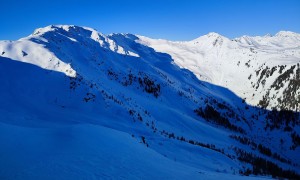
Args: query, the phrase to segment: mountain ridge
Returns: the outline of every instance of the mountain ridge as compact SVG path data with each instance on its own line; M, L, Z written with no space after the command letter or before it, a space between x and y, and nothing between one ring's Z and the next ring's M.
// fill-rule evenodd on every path
M31 179L35 176L42 178L50 174L52 178L63 177L73 177L74 173L83 168L86 172L75 177L115 177L119 174L124 177L140 179L186 177L213 179L220 177L230 179L239 178L243 175L251 175L253 179L268 175L288 178L299 177L299 114L289 111L271 111L249 105L228 88L200 80L195 73L178 65L172 54L157 51L153 48L146 45L141 37L129 34L112 34L107 36L90 29L73 26L49 26L51 30L42 32L16 42L0 42L0 52L4 52L0 57L0 93L4 95L0 100L0 123L3 152L6 157L27 157L16 162L9 158L5 159L6 164L0 164L0 174L7 178L12 176L6 173L18 167L20 171L15 172L15 177L22 178L22 174ZM110 162L105 172L93 169L90 165L100 167L105 165ZM41 162L36 162L34 153L50 155L49 157L39 156ZM22 142L22 146L26 151L16 148L12 152L10 148L18 146L18 142ZM165 165L160 167L161 171L155 167L161 160ZM47 164L58 164L62 168L57 169ZM14 137L16 142L9 142L6 137ZM135 159L137 164L131 169L134 162L130 158ZM17 136L19 132L28 139ZM43 148L34 148L42 143ZM114 157L112 161L104 157ZM171 172L169 166L176 170Z

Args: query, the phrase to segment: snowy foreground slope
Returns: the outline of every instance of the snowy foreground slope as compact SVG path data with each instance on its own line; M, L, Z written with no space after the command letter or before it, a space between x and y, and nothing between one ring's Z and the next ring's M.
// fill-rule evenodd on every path
M161 53L146 45L155 40L129 34L114 34L106 36L88 27L65 26L50 26L38 29L31 35L16 41L0 41L0 172L0 179L180 179L217 179L264 178L276 177L299 178L300 170L300 142L299 113L288 111L270 111L246 104L244 100L226 88L199 80L200 75L188 67L182 65L178 66L178 61L172 52ZM203 73L209 73L203 69Z
M139 42L155 49L156 51L170 54L176 64L193 72L199 79L228 88L251 104L270 109L274 108L287 110L300 111L300 34L286 31L281 31L274 36L268 35L261 37L260 36L254 37L244 36L234 39L229 39L216 33L210 33L191 41L183 42L175 42L164 40L157 40L139 36Z

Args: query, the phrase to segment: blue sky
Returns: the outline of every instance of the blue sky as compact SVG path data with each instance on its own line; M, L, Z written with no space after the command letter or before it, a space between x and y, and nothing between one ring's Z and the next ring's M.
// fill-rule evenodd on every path
M281 30L287 30L300 33L300 0L129 0L46 0L1 0L0 23L0 40L14 40L28 35L32 33L34 29L52 24L72 24L91 27L105 34L116 32L120 32L138 34L148 36L154 38L161 38L173 40L189 40L194 39L209 32L217 32L225 36L232 38L247 34L248 35L264 35L268 33L274 34Z

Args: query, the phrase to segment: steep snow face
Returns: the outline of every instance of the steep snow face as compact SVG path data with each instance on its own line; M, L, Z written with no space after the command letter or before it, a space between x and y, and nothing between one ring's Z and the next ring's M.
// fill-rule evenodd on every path
M133 51L127 50L117 44L106 36L102 34L91 28L74 26L66 25L53 25L42 28L37 28L30 37L23 38L17 41L0 41L0 53L2 57L7 57L15 60L32 64L37 65L42 68L55 71L61 72L71 77L76 77L76 72L71 66L71 60L63 61L59 58L67 58L68 54L64 53L64 52L59 46L53 47L53 43L62 43L61 38L65 38L68 39L69 44L65 44L64 48L70 48L71 44L76 44L87 45L88 41L93 41L100 46L115 52L119 54L133 56L138 57L138 54L134 53ZM53 53L55 51L60 51L63 57L57 57L57 55ZM57 49L47 49L48 46Z
M279 177L281 172L293 177L289 169L299 173L299 144L297 139L299 135L299 113L280 113L280 119L275 119L278 112L268 111L245 104L243 100L227 89L210 83L201 81L191 72L178 66L178 62L168 54L157 52L152 48L140 43L144 38L129 34L118 34L104 35L90 28L60 25L37 29L34 34L15 42L1 42L0 50L5 49L0 57L0 129L0 143L1 147L0 178L5 179L60 179L64 177L77 178L105 178L118 177L128 179L188 179L192 178L215 179L220 177L228 179L241 178L241 174L272 174ZM160 40L161 44L170 44L169 48L177 48L176 52L185 53L190 58L195 50L206 56L218 57L224 55L224 46L235 47L231 40L214 33L190 42L171 42ZM77 76L71 75L59 66L50 66L52 61L44 58L44 52L52 54L60 64L67 63ZM212 45L202 47L213 54L197 49L201 39ZM37 51L32 50L28 59L27 43L42 48ZM218 73L206 71L208 77L216 81L220 78ZM194 60L182 58L182 66ZM214 49L218 49L218 54L214 54ZM211 65L219 65L220 60ZM261 168L261 163L269 166ZM248 161L249 157L257 161ZM183 56L177 53L178 58ZM19 51L24 52L24 57ZM191 46L195 47L192 51Z
M71 25L52 25L43 28L39 28L35 30L33 34L29 37L34 38L39 38L44 35L46 34L44 33L54 32L64 36L75 42L79 42L76 40L81 40L88 39L93 40L99 43L101 47L104 47L120 54L134 56L138 57L139 56L135 53L131 51L123 49L124 48L118 45L112 40L105 35L101 33L100 33L94 29L87 27L82 27Z
M164 52L171 55L175 63L181 67L192 71L199 79L228 88L244 99L249 103L253 105L258 105L270 109L274 108L300 111L300 95L298 90L291 92L292 86L296 89L300 88L299 82L300 62L300 35L292 32L282 31L273 36L267 35L262 37L258 36L255 37L245 36L231 40L216 33L210 33L191 41L181 42L175 42L164 40L158 40L140 36L138 42L154 48L157 52Z
M2 57L8 57L14 60L15 60L32 64L37 65L42 68L55 71L61 72L67 75L67 76L74 77L76 76L76 71L71 67L69 63L66 63L57 58L52 52L47 49L45 49L43 45L35 43L27 38L16 41L0 41L0 52ZM45 41L46 43L46 40L42 38L38 39L41 41ZM38 53L35 52L40 52Z

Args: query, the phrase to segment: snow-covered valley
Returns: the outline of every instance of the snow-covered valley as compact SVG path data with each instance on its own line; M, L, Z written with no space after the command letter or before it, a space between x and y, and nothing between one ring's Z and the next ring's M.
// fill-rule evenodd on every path
M273 37L243 37L230 40L215 33L211 33L189 42L174 42L163 40L156 40L141 36L129 34L118 34L104 35L91 28L63 25L53 25L35 30L33 34L17 41L0 41L0 146L0 179L215 179L268 178L272 177L299 178L300 170L300 145L299 86L300 35L289 32L282 32ZM274 108L282 111L269 110Z

